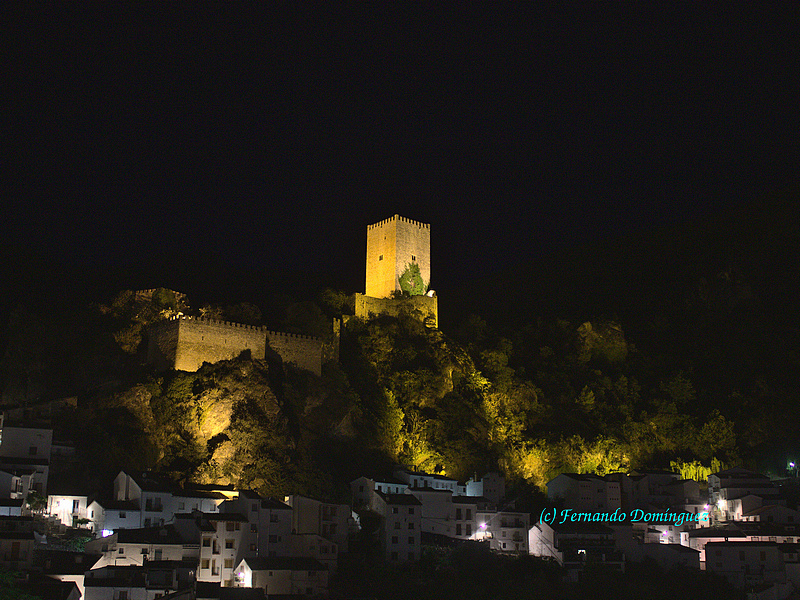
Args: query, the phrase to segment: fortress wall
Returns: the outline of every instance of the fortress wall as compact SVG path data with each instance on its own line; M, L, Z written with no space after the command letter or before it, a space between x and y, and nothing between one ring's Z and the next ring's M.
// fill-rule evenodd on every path
M224 321L181 317L174 320L180 324L174 362L175 370L196 371L205 362L213 363L234 358L245 350L250 350L253 358L263 359L265 355L265 329L258 327Z
M297 334L267 331L266 338L269 347L279 355L284 363L294 363L297 367L308 370L317 375L321 375L322 355L322 340L319 338Z
M438 328L438 297L420 296L414 296L398 298L378 298L356 293L355 298L355 316L364 319L370 319L382 314L386 314L396 317L405 312L412 314L419 310L421 318L432 317Z
M158 370L162 370L172 368L175 363L176 351L178 344L178 334L180 323L176 320L171 320L157 324L149 329L148 351L147 358L148 362L154 364Z

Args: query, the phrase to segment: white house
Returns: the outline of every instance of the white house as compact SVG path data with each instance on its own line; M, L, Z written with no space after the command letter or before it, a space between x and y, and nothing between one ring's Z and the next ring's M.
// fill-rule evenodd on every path
M79 520L88 519L88 509L87 505L88 497L85 495L55 494L52 493L48 495L47 513L52 517L56 517L63 526L68 527L79 527Z
M602 478L592 474L563 473L546 483L548 497L552 500L564 500L565 507L578 511L613 511L621 506L621 486L619 481L611 477Z
M328 588L328 572L326 567L318 561L312 558L290 557L253 557L243 559L236 568L236 587L255 588L263 589L267 597L283 595L301 595L305 597L326 597Z
M612 529L598 523L577 522L551 525L540 521L529 530L529 543L530 555L553 558L557 563L565 568L570 579L576 580L587 565L614 570L625 571L624 555L615 547L614 534Z
M317 534L337 544L341 552L348 552L349 529L351 520L351 511L349 506L345 504L328 503L298 495L285 496L284 502L292 508L292 533L299 534Z
M477 530L473 538L479 541L488 541L491 549L498 552L513 553L528 553L528 534L530 526L530 517L528 513L490 510L479 510L477 514Z
M109 536L92 540L86 543L86 552L103 555L94 567L99 568L109 566L143 566L150 561L181 561L184 557L184 543L174 527L170 526L129 529L119 529Z
M386 559L392 562L416 561L420 558L421 530L421 502L411 494L384 494L377 491L374 498L374 510L382 517L381 536L381 545L384 550Z
M60 550L36 549L34 553L34 568L49 577L63 581L75 582L81 596L85 596L84 583L85 572L92 569L102 557L98 554Z
M28 516L1 516L0 521L0 566L10 570L24 570L31 567L33 561L34 538L33 523L33 518Z
M23 496L29 492L25 485L46 497L52 444L52 429L14 427L2 425L0 429L0 470L28 479L23 479Z
M706 544L706 570L722 575L735 587L756 586L767 584L783 584L787 583L786 567L784 563L784 555L778 543L774 542L739 542L730 541L726 542L710 542Z
M94 500L87 506L87 516L90 520L91 529L98 535L122 529L138 528L142 525L141 512L138 507L138 502L127 500L120 501L102 500Z

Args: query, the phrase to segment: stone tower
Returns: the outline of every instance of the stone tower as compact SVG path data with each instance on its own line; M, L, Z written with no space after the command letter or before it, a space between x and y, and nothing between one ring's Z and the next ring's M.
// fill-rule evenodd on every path
M394 292L401 289L400 280L404 273L415 264L419 269L419 273L426 287L430 281L430 225L411 220L398 215L394 216L367 227L366 284L365 295L374 298L388 298Z

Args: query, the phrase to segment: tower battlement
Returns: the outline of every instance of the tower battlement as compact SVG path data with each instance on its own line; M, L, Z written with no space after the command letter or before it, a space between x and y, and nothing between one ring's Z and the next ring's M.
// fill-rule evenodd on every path
M430 229L430 224L427 224L403 217L399 215L395 215L377 223L366 226L368 231L373 228L377 227L381 227L390 222L395 221L401 221L420 228L425 228Z

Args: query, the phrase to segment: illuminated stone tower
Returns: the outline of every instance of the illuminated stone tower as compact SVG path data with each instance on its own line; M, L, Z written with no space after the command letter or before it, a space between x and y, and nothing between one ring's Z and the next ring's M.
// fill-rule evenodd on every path
M414 266L418 267L422 282L417 282L417 289L422 285L424 289L418 289L411 293L424 293L430 281L430 225L411 220L397 215L367 227L366 284L365 295L374 298L389 298L392 293L401 289L401 279L405 274L416 273Z

